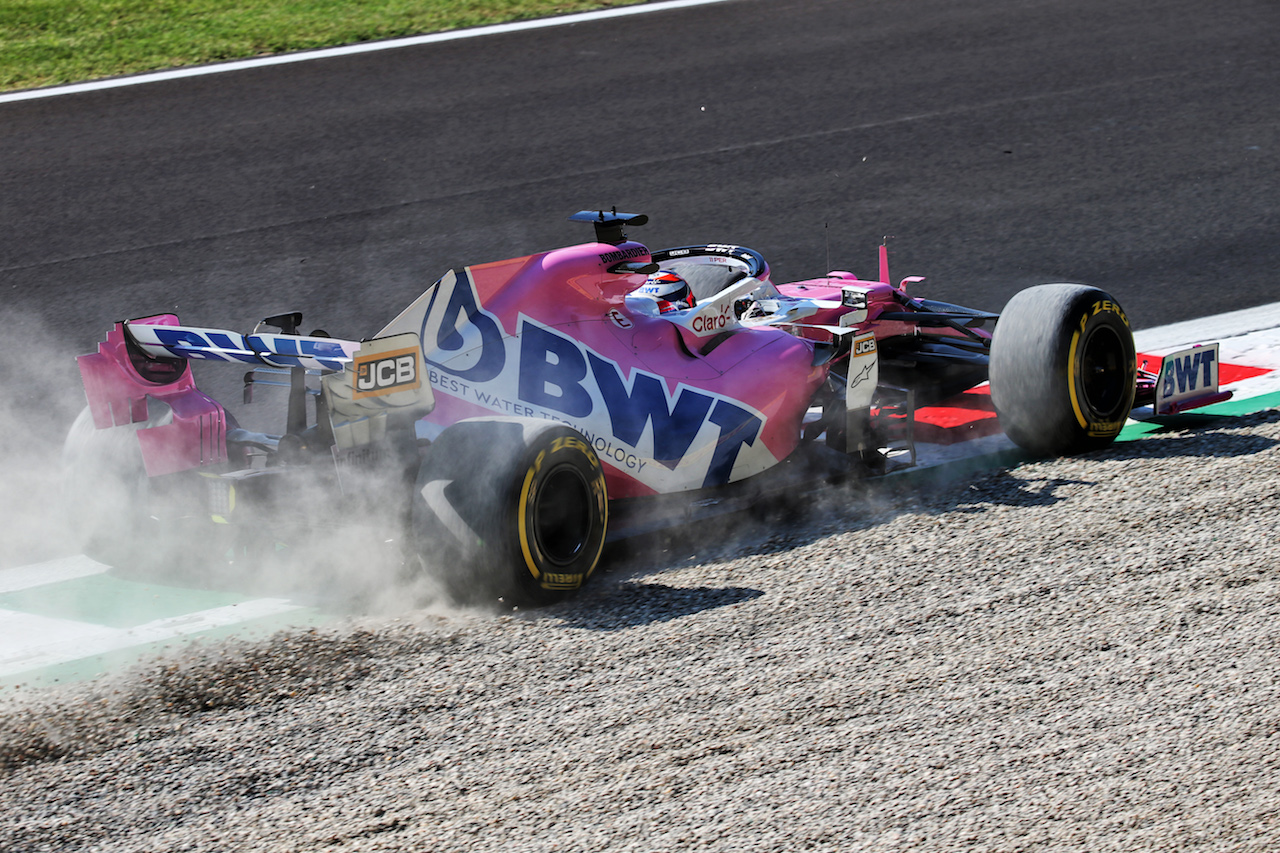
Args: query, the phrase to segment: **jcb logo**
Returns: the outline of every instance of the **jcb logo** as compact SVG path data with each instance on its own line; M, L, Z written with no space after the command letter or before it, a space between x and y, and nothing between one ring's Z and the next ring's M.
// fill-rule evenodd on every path
M354 363L355 379L353 398L360 398L384 395L406 390L415 390L421 386L420 373L418 366L418 354L416 348L376 354L362 359L357 353Z
M869 337L855 342L854 351L854 356L860 356L876 352L876 341L874 337Z

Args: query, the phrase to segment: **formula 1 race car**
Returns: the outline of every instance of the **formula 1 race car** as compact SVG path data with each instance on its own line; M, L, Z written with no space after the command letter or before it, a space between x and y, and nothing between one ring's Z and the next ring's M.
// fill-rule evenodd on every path
M448 272L373 337L358 342L299 332L301 314L269 316L252 334L183 325L170 313L118 322L96 352L79 358L89 406L71 431L66 452L77 511L89 554L122 561L180 516L237 528L271 526L278 513L306 506L316 522L370 512L405 530L405 561L439 572L456 597L546 602L581 586L597 567L606 538L625 530L633 509L661 496L682 495L690 507L761 487L802 458L834 472L881 473L914 463L913 412L988 381L1000 424L1014 442L1035 454L1070 454L1104 446L1115 438L1135 405L1176 411L1220 400L1215 345L1177 354L1166 376L1138 370L1129 322L1115 297L1092 287L1054 283L1021 291L998 315L912 296L913 276L891 285L883 245L878 280L862 280L847 271L775 286L761 254L738 245L700 245L653 251L623 233L648 218L614 211L582 211L570 219L594 226L594 242ZM246 400L257 385L288 388L287 424L279 435L240 429L225 407L196 389L188 359L244 363Z

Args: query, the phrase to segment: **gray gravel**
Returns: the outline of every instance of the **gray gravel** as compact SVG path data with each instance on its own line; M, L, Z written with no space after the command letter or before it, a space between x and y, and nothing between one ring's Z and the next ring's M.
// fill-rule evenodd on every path
M0 848L6 851L613 850L1280 850L1280 474L1280 413L1245 417L1204 422L1081 458L1033 463L957 483L850 487L786 524L750 522L652 540L570 603L539 611L498 614L415 612L249 643L202 646L183 659L146 664L125 679L8 700L0 727Z

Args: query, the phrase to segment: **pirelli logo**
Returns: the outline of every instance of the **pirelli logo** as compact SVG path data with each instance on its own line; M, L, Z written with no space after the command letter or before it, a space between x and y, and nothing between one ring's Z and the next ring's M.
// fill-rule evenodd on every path
M419 362L419 350L415 347L361 356L358 352L353 363L355 378L352 397L356 399L385 395L408 390L415 390L421 387L421 372Z

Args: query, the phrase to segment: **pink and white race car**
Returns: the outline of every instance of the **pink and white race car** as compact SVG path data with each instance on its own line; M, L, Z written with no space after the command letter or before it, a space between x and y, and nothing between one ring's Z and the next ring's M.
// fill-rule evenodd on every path
M79 357L89 405L68 438L67 453L89 553L119 562L176 517L207 519L234 529L263 526L304 488L320 487L339 516L373 508L405 530L406 561L434 566L458 597L545 602L581 586L597 567L605 540L634 530L661 496L681 495L686 509L784 484L786 469L873 474L914 463L913 411L988 381L1002 429L1019 445L1036 454L1067 454L1101 447L1115 438L1135 404L1178 411L1218 400L1215 347L1196 350L1194 368L1165 377L1138 371L1129 321L1115 298L1095 288L1062 283L1031 288L1014 296L1001 316L915 297L907 289L918 277L891 284L883 245L877 281L841 272L776 286L760 253L737 245L701 245L654 251L624 234L648 218L612 211L584 211L570 218L594 226L593 242L448 272L374 336L359 342L298 333L300 314L271 316L252 334L183 325L169 313L117 323L95 353ZM284 385L289 395L285 430L271 435L240 430L222 405L195 388L190 359L249 364L245 398L256 385Z

